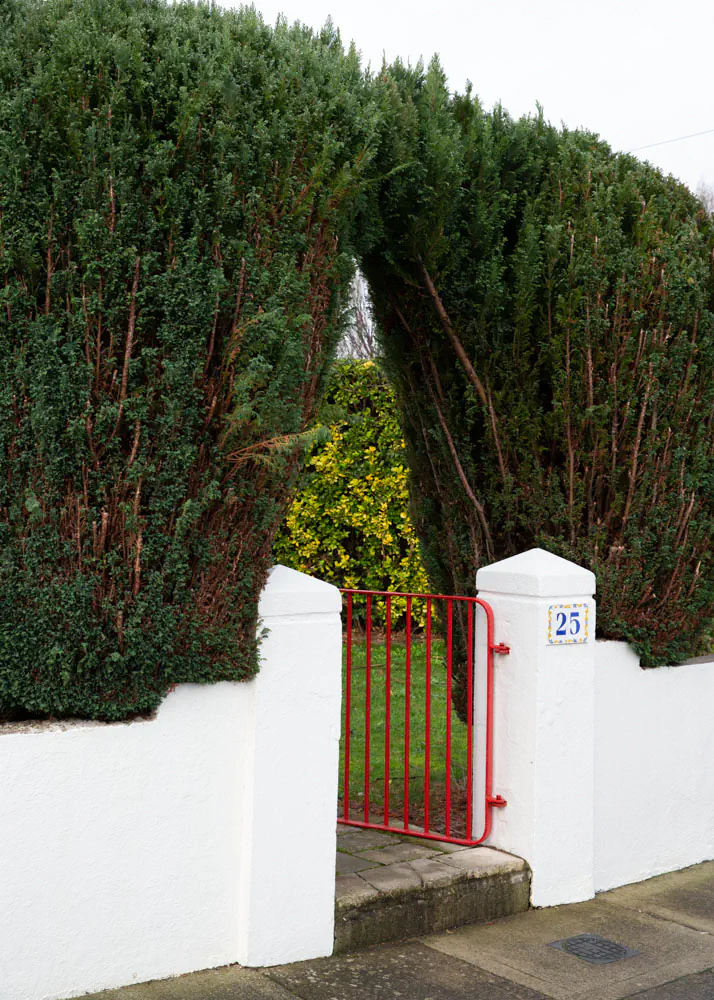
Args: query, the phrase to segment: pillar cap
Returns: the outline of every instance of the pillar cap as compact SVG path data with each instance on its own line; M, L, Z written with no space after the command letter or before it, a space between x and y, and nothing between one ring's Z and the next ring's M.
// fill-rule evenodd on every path
M342 605L342 597L338 587L279 564L269 570L268 579L260 597L259 606L259 617L264 618L280 616L334 612L339 612Z
M478 591L538 597L566 597L595 595L596 579L592 572L570 561L539 548L533 548L517 555L478 569L476 581Z

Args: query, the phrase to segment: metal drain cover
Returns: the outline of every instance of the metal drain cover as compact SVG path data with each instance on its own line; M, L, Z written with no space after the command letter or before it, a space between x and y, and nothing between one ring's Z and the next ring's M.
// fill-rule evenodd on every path
M593 934L582 934L577 936L550 943L550 947L556 948L581 959L591 964L608 964L638 955L638 952L622 945Z

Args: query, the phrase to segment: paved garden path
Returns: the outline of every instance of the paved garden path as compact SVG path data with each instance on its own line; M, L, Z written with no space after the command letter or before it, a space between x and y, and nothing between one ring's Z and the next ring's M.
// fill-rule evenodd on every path
M497 1000L661 1000L714 1000L714 861L599 895L595 901L530 912L400 944L381 946L356 953L258 971L231 967L94 995L86 1000ZM551 945L557 941L584 934L596 934L638 953L610 964L593 965Z
M376 944L421 937L482 920L490 920L528 910L530 896L530 871L523 859L484 846L472 848L444 842L338 825L336 861L335 954L351 952Z

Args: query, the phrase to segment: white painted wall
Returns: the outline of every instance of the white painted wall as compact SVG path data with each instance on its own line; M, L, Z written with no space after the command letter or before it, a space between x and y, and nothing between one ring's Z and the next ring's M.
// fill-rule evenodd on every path
M598 642L596 646L595 697L595 889L599 891L640 880L714 858L714 661L643 670L634 652L623 642Z
M112 725L87 723L0 727L0 995L3 1000L51 1000L231 963L265 965L331 954L333 938L335 827L340 709L341 646L340 595L336 589L282 567L274 568L259 609L269 633L261 647L263 662L259 676L250 682L181 686L166 697L154 720Z
M638 881L714 858L714 660L642 671L635 653L623 642L595 642L595 579L589 571L537 549L478 570L478 593L495 611L496 641L510 645L511 655L495 657L494 793L507 798L507 808L494 810L493 832L486 843L527 859L533 871L532 903L539 907L590 899L595 892ZM547 610L550 605L574 602L589 604L589 642L555 647L547 639Z

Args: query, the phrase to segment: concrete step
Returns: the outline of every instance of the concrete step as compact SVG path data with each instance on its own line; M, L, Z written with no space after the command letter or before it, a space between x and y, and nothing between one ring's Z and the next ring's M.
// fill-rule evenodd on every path
M464 848L458 845L342 826L338 826L335 913L335 954L349 952L376 944L422 936L522 912L530 906L530 870L523 859L486 847Z

